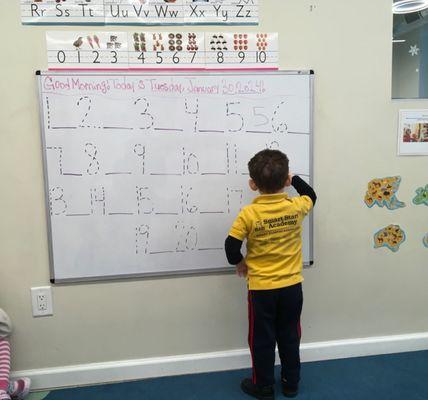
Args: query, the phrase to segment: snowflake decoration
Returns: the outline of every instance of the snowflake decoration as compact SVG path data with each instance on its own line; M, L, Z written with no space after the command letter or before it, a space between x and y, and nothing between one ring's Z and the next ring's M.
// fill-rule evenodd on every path
M417 46L418 45L412 45L414 46L410 46L410 48L409 53L410 53L412 57L418 55L420 50Z

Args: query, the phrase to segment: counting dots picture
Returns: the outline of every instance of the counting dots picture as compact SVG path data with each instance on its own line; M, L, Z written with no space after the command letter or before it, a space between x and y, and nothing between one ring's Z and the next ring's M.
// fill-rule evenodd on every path
M107 49L119 49L122 47L122 43L118 40L118 36L114 35L110 35L109 37L109 41L106 42Z
M169 51L182 51L183 49L183 35L180 33L169 33L168 36L168 47Z
M198 43L196 37L197 39L196 33L188 33L187 35L188 39L187 50L190 51L198 51L199 49Z
M228 49L228 43L226 39L226 35L221 33L217 34L213 34L211 37L209 42L210 50L215 51L227 51Z
M233 47L235 51L248 50L249 41L248 40L248 34L234 34L233 43L234 43L234 47Z
M267 49L268 45L267 34L258 34L260 33L256 34L257 42L256 44L259 51L264 51Z
M146 35L145 33L141 33L135 32L133 35L133 42L134 50L138 52L146 52L147 50Z
M162 33L153 33L151 34L152 38L152 50L156 52L157 51L164 51L165 49L164 41L164 37Z

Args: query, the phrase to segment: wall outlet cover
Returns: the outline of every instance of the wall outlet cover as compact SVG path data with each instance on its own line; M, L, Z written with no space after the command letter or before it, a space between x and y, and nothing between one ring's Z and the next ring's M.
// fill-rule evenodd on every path
M53 315L52 292L50 285L43 287L35 287L31 288L32 308L33 316L35 317Z

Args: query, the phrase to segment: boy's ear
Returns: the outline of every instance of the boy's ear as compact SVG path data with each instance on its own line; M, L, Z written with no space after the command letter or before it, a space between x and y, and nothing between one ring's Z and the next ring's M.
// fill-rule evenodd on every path
M258 190L258 188L255 182L251 179L249 181L249 186L251 190L256 191Z
M291 174L289 174L285 182L285 187L287 187L291 186L292 177Z

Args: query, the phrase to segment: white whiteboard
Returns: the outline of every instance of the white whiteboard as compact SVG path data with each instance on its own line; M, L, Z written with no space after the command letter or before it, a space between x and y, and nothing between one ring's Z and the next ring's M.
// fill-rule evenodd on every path
M39 79L51 270L52 282L89 280L166 274L211 272L231 269L224 255L224 240L233 221L242 206L251 202L255 195L248 187L247 163L256 152L267 147L280 149L290 157L290 170L312 183L312 76L309 72L237 73L158 74L102 73L58 73L42 72ZM312 263L312 217L305 219L303 235L303 254L305 266Z

